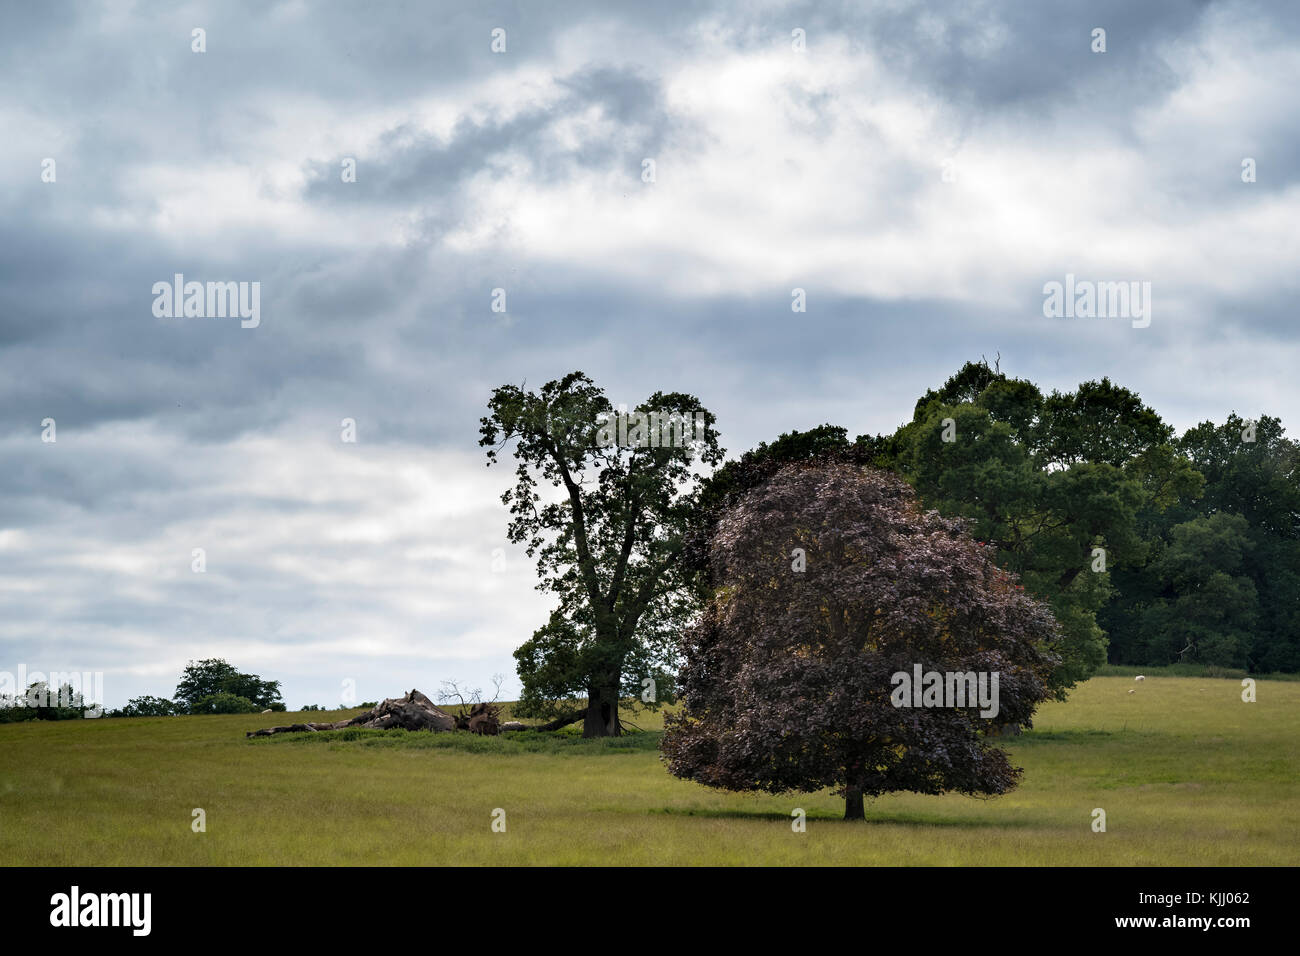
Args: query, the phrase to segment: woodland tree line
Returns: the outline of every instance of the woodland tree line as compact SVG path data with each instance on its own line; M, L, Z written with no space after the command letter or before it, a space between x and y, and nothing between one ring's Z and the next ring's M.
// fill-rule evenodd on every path
M984 361L970 363L916 401L912 418L891 434L850 436L845 426L825 424L781 435L725 463L712 414L704 410L705 434L688 448L653 445L610 447L592 439L614 407L589 377L577 371L534 392L507 385L494 391L481 427L489 462L513 444L516 481L501 499L512 509L508 535L538 560L539 589L556 595L551 619L516 651L524 715L581 719L589 737L620 733L617 700L635 697L652 705L674 697L685 633L723 584L709 566L719 522L786 465L845 465L890 472L912 488L922 508L957 520L1027 592L1050 608L1058 627L1048 688L1058 697L1105 662L1151 666L1182 662L1267 672L1300 670L1300 455L1275 416L1205 422L1180 435L1134 392L1105 378L1051 394ZM659 392L637 409L695 414L702 409L694 395Z

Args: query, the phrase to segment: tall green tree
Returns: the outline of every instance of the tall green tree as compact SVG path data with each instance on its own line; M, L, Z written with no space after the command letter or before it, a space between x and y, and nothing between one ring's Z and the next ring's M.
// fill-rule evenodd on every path
M1221 425L1206 421L1188 430L1177 442L1178 454L1204 478L1204 488L1178 495L1170 508L1141 515L1142 533L1149 541L1149 561L1116 574L1119 595L1098 618L1111 634L1112 660L1122 663L1196 662L1271 671L1300 671L1300 448L1285 436L1280 419L1266 415L1249 421L1234 413Z
M721 513L743 493L763 485L782 463L832 462L888 468L908 479L927 507L967 519L977 537L996 546L998 563L1021 576L1027 590L1049 603L1061 627L1060 663L1051 681L1059 694L1104 662L1147 664L1194 661L1264 670L1300 671L1300 446L1286 438L1277 417L1246 420L1233 413L1221 426L1205 421L1180 437L1134 392L1105 378L1045 395L1032 382L1011 378L984 361L967 363L939 387L928 390L915 404L912 420L891 434L848 439L846 429L829 424L781 435L721 467L708 482L688 556L703 595L710 591L706 549ZM1240 516L1246 523L1221 521L1222 515Z
M1242 516L1221 513L1174 525L1168 543L1149 567L1159 586L1154 598L1139 616L1141 639L1146 645L1142 656L1149 661L1197 661L1233 667L1246 667L1260 606L1254 582L1245 571L1246 558L1253 547L1248 523Z
M1300 671L1300 444L1287 438L1280 418L1264 415L1248 421L1233 412L1220 427L1207 422L1190 429L1180 440L1180 448L1206 480L1204 492L1194 503L1199 516L1211 517L1220 513L1239 515L1247 521L1250 546L1244 550L1241 571L1253 582L1258 598L1258 616L1251 630L1243 666L1264 671Z
M187 711L197 713L216 712L214 701L222 694L245 699L257 710L268 709L281 702L279 681L264 681L256 675L242 673L222 658L188 662L173 695L173 701ZM230 706L228 698L220 697L222 708Z
M1142 565L1150 555L1139 529L1139 514L1145 509L1162 510L1199 487L1200 477L1173 445L1173 432L1136 394L1109 381L1085 382L1075 392L1043 394L1030 382L1013 379L983 363L967 363L939 389L930 390L917 402L912 421L876 444L883 450L882 460L907 478L927 505L948 516L963 516L973 522L972 533L996 546L999 564L1021 576L1027 590L1050 604L1062 628L1061 661L1052 681L1058 694L1090 674L1106 659L1106 635L1098 623L1097 614L1115 594L1110 577L1115 568Z
M631 411L620 429L620 413L587 375L575 371L532 392L510 384L494 390L481 423L481 441L491 466L504 446L513 445L516 484L501 497L511 510L508 537L537 559L541 590L555 595L558 603L550 618L515 654L523 687L520 714L563 718L564 700L586 696L582 735L592 737L620 735L619 699L645 697L652 686L656 703L672 691L677 637L699 604L681 555L698 499L702 470L721 462L714 417L690 394L658 391ZM687 441L641 420L650 415L702 421L702 428Z

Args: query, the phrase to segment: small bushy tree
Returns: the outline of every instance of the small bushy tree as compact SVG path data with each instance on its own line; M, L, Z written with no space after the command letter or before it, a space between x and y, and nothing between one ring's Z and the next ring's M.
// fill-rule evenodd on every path
M139 697L133 698L121 709L111 712L108 716L119 717L142 717L171 716L180 712L175 703L166 699L146 695Z
M208 659L200 661L189 661L174 694L174 699L180 706L193 713L217 713L209 708L214 705L209 701L200 706L200 701L222 695L243 698L253 704L253 710L273 709L280 702L280 683L276 681L263 681L256 675L242 673L222 659ZM223 700L222 706L236 706Z
M200 698L191 706L191 712L195 714L231 714L254 713L260 712L263 708L258 704L248 698L226 692L221 692Z

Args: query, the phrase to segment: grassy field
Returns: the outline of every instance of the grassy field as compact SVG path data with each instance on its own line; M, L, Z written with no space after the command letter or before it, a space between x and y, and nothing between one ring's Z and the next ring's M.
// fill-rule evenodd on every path
M326 715L252 715L0 724L0 860L7 864L114 865L549 864L1294 865L1300 862L1300 682L1260 682L1257 703L1243 704L1236 680L1157 676L1138 684L1123 676L1097 677L1076 689L1067 703L1045 705L1032 731L1007 745L1025 773L1019 790L998 799L893 795L868 802L866 824L841 822L842 802L829 792L773 796L720 793L669 776L658 759L656 731L604 742L525 735L521 739L351 731L245 740L244 730ZM792 833L790 813L797 806L807 811L807 833ZM206 811L206 833L191 831L192 809ZM1107 813L1107 833L1091 831L1093 809ZM506 833L490 829L495 808L505 809Z

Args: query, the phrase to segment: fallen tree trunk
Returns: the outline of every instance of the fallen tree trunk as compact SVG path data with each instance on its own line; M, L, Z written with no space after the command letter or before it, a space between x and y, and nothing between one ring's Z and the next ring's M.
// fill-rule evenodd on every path
M464 730L483 735L497 735L501 732L524 730L553 731L583 719L584 711L575 711L540 725L526 725L516 721L500 723L498 707L484 703L477 704L468 712L455 717L440 709L426 696L413 688L408 694L401 698L384 700L368 711L342 721L300 723L246 732L246 738L294 732L314 732L355 727L378 729L400 728L411 731L447 731Z
M280 733L331 730L358 727L378 729L400 728L413 731L452 731L456 729L456 719L435 706L429 698L417 690L413 689L402 698L384 700L370 710L349 719L336 722L294 724L248 732L245 737L264 736Z

